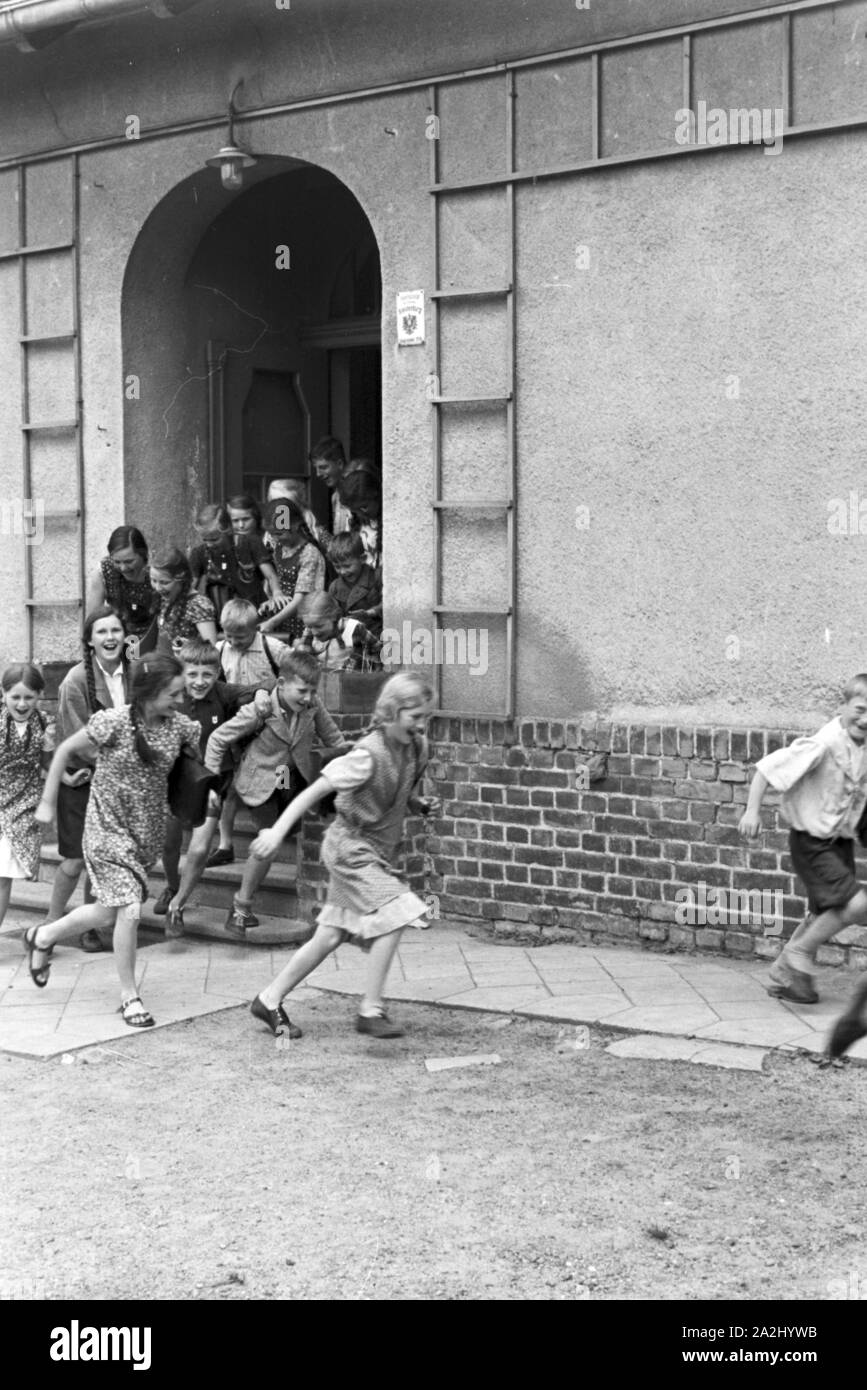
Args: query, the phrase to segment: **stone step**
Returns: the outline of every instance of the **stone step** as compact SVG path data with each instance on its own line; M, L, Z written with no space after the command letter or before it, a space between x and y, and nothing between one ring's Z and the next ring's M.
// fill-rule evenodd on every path
M256 895L255 913L278 916L295 911L296 865L275 860L264 883ZM239 857L236 845L236 859L234 864L207 870L195 891L194 900L208 906L228 911L234 895L240 888L245 860ZM51 881L60 858L56 846L43 846L41 878ZM162 893L166 880L162 864L160 860L148 876L154 898ZM183 870L184 858L182 854L180 866Z
M313 920L303 921L294 916L296 909L294 897L285 899L285 912L266 912L257 897L255 911L261 924L247 932L244 944L227 935L224 924L228 906L214 906L203 903L196 891L184 912L185 934L229 943L268 946L297 944L310 938L313 932ZM49 905L53 873L49 873L45 881L14 881L10 904L12 909L34 914L34 918L44 918ZM154 916L151 899L142 909L140 936L142 940L163 939L166 918ZM70 908L80 906L84 900L80 885L70 901Z
M235 819L233 829L233 842L236 860L246 858L250 845L257 835L259 831L247 812L241 810ZM297 835L286 839L281 845L275 858L275 863L295 864ZM217 849L219 841L215 833L212 848ZM185 849L188 838L184 838Z
M256 916L264 914L278 916L295 911L296 895L296 871L293 865L274 863L271 867L267 878L256 894L253 910ZM236 860L235 864L207 871L197 886L190 901L225 911L230 907L235 893L239 890L242 879L243 861ZM155 899L162 893L166 881L162 864L158 863L150 873L149 880Z

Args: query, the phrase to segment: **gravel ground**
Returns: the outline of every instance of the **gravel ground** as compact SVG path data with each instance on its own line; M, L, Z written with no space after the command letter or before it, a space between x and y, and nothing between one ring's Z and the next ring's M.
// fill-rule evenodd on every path
M608 1035L593 1029L589 1048L572 1046L574 1034L549 1024L411 1005L399 1007L408 1036L393 1042L366 1040L353 1032L353 1001L312 992L292 1010L306 1031L303 1041L281 1045L240 1008L77 1054L72 1064L0 1057L5 1095L2 1154L6 1196L2 1256L6 1295L41 1299L560 1300L831 1299L839 1282L867 1276L862 1200L867 1164L855 1124L867 1102L867 1067L822 1073L805 1058L774 1054L762 1076L683 1064L614 1059L603 1051ZM427 1073L424 1058L497 1052L503 1065Z

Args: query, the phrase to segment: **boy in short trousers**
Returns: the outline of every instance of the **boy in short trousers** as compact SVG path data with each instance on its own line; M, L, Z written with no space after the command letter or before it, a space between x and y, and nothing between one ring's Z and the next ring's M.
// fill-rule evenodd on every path
M805 887L811 917L788 942L770 970L770 994L798 1003L816 1003L818 999L812 972L819 947L849 925L867 923L867 895L855 876L855 849L859 824L867 799L867 674L858 674L846 685L840 713L811 736L799 738L787 747L771 753L757 763L746 811L738 825L742 834L753 839L761 830L760 809L768 785L782 793L781 813L790 828L790 853L794 870Z

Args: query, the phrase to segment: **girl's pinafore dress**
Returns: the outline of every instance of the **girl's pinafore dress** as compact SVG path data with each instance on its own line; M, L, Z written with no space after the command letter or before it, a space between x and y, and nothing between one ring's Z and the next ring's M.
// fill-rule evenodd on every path
M337 817L324 835L321 860L330 873L326 899L318 924L341 929L360 946L421 919L427 926L427 905L409 888L394 866L402 835L408 800L422 778L428 757L427 741L421 738L406 745L391 745L380 728L362 738L348 755L332 760L321 772L335 789Z
M136 583L127 580L107 557L101 563L100 568L103 580L105 603L118 613L124 625L127 636L141 638L150 632L160 605L159 596L151 585L149 576Z
M53 752L53 735L45 715L36 709L32 710L26 722L17 722L5 707L0 712L0 878L23 879L34 877L38 869L42 834L42 828L34 819L34 814L41 800L43 791L42 754Z
M167 779L183 743L199 751L200 724L174 711L157 730L144 730L148 744L156 756L154 763L144 764L135 747L135 735L128 705L117 709L99 711L88 721L87 732L98 750L83 834L83 854L96 898L101 905L113 907L137 905L148 895L147 872L161 854L167 813Z
M298 591L309 593L318 592L324 589L326 568L324 558L319 550L311 543L302 541L300 545L293 547L287 541L278 539L273 542L274 563L279 579L281 593L292 600ZM297 612L274 630L282 640L290 644L303 635L304 621Z

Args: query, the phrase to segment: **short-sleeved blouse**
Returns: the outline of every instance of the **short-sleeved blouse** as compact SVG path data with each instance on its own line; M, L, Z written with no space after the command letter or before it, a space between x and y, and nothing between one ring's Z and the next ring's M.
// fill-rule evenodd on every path
M295 593L312 593L323 589L325 581L325 561L320 549L308 542L291 548L285 541L277 540L274 544L274 562L283 591L287 592L283 585L284 573L290 573L298 564L297 576L288 597L293 597Z
M162 642L185 641L198 638L198 624L205 622L216 622L216 616L213 603L205 596L192 590L171 605L163 600L158 622Z

